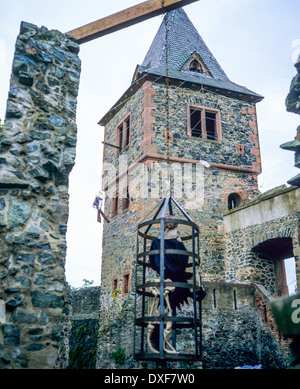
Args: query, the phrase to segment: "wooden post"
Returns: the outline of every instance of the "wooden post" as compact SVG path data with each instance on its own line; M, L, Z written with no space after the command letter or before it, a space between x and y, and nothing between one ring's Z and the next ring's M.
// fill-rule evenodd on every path
M103 18L96 21L70 31L65 34L76 36L79 44L84 43L97 38L130 26L153 17L194 2L199 0L149 0L124 10Z

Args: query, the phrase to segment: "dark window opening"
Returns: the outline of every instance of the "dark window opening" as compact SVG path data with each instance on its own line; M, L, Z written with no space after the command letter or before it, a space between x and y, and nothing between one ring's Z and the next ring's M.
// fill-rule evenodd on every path
M112 293L114 293L118 287L118 278L114 278L113 280L112 287Z
M234 310L237 310L237 297L236 290L233 291L234 305Z
M129 274L125 274L123 280L123 292L124 294L128 294L129 292Z
M125 211L129 209L130 201L129 190L129 186L127 186L126 191L126 195L122 200L122 211Z
M129 117L126 121L125 119L125 142L124 147L127 147L129 145L130 135L130 119Z
M122 148L123 144L123 123L122 125L118 127L118 135L119 141L118 148L119 146L119 151L121 151L123 147Z
M119 196L118 192L116 192L114 198L112 198L112 202L111 211L112 217L116 216L118 214L119 206Z
M207 139L215 140L216 138L216 114L211 112L205 112L206 127Z
M191 135L195 137L202 137L201 120L201 110L191 110L190 116L191 124Z
M213 308L216 309L217 308L216 295L216 291L217 290L213 289Z
M201 107L195 107L189 106L188 115L188 133L190 137L200 138L204 140L221 142L222 138L221 123L220 111L213 109Z
M130 138L131 122L130 115L128 115L118 126L116 132L116 144L115 144L117 147L116 151L116 155L120 153L128 146L130 142Z
M242 204L242 200L240 195L237 193L231 193L228 197L228 210L234 209Z
M190 66L189 70L193 72L202 73L203 73L203 71L202 67L198 61L197 60L193 60L190 64Z

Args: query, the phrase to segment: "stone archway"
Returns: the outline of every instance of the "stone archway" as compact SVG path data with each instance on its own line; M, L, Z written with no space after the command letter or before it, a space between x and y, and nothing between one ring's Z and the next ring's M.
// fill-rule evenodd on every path
M262 284L274 295L279 296L288 294L288 287L285 266L284 260L293 257L293 242L291 237L284 237L280 238L274 238L265 240L252 248L252 252L255 256L255 268L260 271L255 273L258 280L258 283Z

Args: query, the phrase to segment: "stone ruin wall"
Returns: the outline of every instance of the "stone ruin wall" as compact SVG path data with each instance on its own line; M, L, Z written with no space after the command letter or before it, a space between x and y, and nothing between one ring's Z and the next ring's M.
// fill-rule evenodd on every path
M4 127L0 137L0 338L0 368L53 368L65 365L60 335L63 329L62 317L68 317L68 302L66 298L67 289L65 278L66 235L68 216L68 176L74 164L77 128L75 121L81 62L78 57L79 47L75 39L56 31L22 22L16 44ZM62 357L60 363L58 357L59 353Z

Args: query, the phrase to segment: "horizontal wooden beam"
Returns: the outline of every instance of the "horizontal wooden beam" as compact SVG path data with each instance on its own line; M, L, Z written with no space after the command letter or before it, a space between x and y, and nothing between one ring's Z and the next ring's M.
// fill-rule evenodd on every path
M65 34L74 36L77 38L79 45L97 38L122 29L156 16L184 6L199 0L149 0L124 10L103 18L96 21L70 31Z

